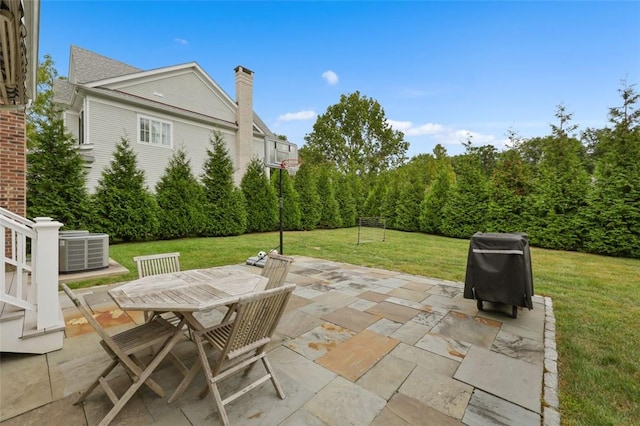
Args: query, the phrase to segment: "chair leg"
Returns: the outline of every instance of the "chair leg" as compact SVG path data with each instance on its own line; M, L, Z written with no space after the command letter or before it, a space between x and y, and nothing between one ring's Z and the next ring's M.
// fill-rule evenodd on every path
M104 378L118 365L118 361L113 360L110 365L106 368L87 390L84 391L74 404L75 405L82 403L85 399L100 383L100 379Z
M224 404L221 398L217 385L213 380L208 380L208 387L211 391L214 402L218 409L219 414L225 426L229 426L229 419L224 408Z
M181 336L181 332L178 330L173 336L167 340L163 347L150 363L137 377L134 382L120 398L114 406L100 422L98 426L106 426L111 423L111 422L142 385L149 381L153 383L157 386L150 378L151 375L155 370L164 358L173 348ZM165 396L161 388L162 393L161 397Z
M285 399L285 395L282 388L276 378L275 373L270 363L265 355L262 359L265 368L269 374L272 382L278 394L281 399Z

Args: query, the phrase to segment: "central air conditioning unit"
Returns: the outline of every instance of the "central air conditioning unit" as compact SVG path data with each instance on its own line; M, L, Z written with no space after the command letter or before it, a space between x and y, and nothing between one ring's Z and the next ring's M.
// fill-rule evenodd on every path
M59 234L59 272L75 272L105 268L109 266L109 239L108 234L90 233L87 231L61 231Z

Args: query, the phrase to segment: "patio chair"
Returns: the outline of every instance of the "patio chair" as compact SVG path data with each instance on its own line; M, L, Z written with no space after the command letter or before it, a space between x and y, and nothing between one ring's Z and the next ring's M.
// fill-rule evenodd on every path
M143 278L149 276L171 273L180 271L180 266L179 259L180 253L176 252L171 253L167 253L141 256L137 256L133 258L136 263L139 278ZM163 315L164 318L173 324L176 324L181 320L173 314L168 313ZM148 320L152 313L144 311L144 316L146 322Z
M193 337L198 350L199 359L168 401L171 402L183 392L201 368L204 368L207 380L207 386L200 395L204 397L209 390L224 424L229 426L229 419L223 407L270 379L280 398L284 399L285 395L268 360L264 348L269 343L288 302L289 298L295 287L294 283L276 288L242 296L235 307L236 315L232 321L227 321L213 327L193 332ZM217 386L220 382L240 371L245 370L245 377L257 361L262 361L267 373L223 400ZM207 343L219 351L211 365L204 348Z
M271 289L283 285L287 276L290 266L294 259L290 257L285 256L274 253L270 253L262 271L262 276L269 278L269 282L267 284L266 289Z
M164 397L164 391L150 376L153 371L170 351L172 346L169 342L172 338L177 340L178 335L175 327L160 317L154 318L150 321L120 333L110 336L93 316L84 298L75 294L66 284L62 283L61 287L102 340L100 344L110 357L112 361L86 390L81 395L74 404L80 404L100 384L114 406L101 421L99 425L108 425L121 410L142 384L147 386L160 397ZM117 365L121 365L132 380L132 384L122 396L118 397L105 378ZM163 348L146 367L134 354L160 343L163 343Z
M264 290L266 290L278 287L284 284L291 264L294 258L285 256L274 253L269 253L268 258L262 271L261 275L268 278L269 280ZM222 321L223 322L230 320L235 311L235 306L230 306L225 315Z
M139 279L147 276L154 275L176 272L180 271L179 257L181 253L175 252L173 253L167 253L133 257L133 260L136 262Z

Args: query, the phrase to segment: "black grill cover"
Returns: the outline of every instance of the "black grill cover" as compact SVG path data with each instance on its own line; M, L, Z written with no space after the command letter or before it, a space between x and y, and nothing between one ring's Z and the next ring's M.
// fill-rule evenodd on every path
M532 309L533 282L529 247L527 235L522 233L475 233L471 239L469 248L464 291L464 298L501 303L508 305L525 307Z

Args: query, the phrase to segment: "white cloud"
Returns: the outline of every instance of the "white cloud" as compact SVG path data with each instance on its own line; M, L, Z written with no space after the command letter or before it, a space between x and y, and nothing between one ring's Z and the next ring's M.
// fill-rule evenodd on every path
M405 135L415 141L418 136L426 136L427 140L444 145L460 145L465 142L470 138L474 146L493 145L500 150L505 147L506 139L499 139L490 134L484 134L464 129L457 129L448 127L435 123L427 123L420 125L415 125L410 121L403 121L387 120L388 124L395 130L402 131Z
M438 124L428 123L418 126L414 126L411 121L403 121L387 120L387 123L395 130L402 131L405 135L409 136L432 135L436 135L440 133L444 130L443 126Z
M442 125L430 123L427 123L416 127L413 127L407 130L407 134L412 136L429 135L435 135L440 134L444 129Z
M297 112L289 112L281 115L277 118L277 122L301 121L310 120L314 119L318 115L314 111L310 110L304 110Z
M326 80L329 85L333 85L337 84L339 80L338 76L335 72L331 70L326 70L328 71L323 72L322 77Z
M190 43L186 40L181 38L175 38L174 41L175 42L178 44L183 45L187 45Z
M412 127L412 122L410 121L403 121L387 120L387 123L395 130L403 131L404 132Z

